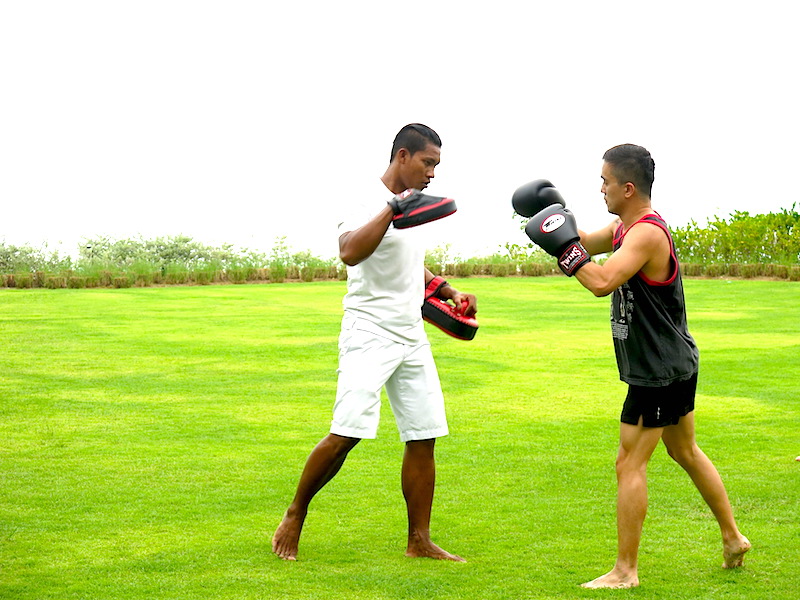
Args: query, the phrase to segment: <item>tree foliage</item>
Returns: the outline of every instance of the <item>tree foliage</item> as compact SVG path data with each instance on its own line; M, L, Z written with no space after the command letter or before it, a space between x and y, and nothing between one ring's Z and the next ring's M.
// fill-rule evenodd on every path
M678 254L683 263L714 264L726 263L751 264L780 264L791 265L800 263L800 215L795 205L788 209L783 209L777 213L751 215L745 211L736 211L727 219L715 217L702 227L692 220L687 226L671 229Z

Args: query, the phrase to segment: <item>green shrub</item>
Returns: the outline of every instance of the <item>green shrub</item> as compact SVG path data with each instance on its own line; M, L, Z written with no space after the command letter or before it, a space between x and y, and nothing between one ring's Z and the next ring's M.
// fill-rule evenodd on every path
M705 267L701 264L697 263L681 263L681 271L682 275L692 277L698 277L703 275L705 271Z
M44 285L40 287L45 287L49 289L61 289L67 287L67 278L60 276L48 276L44 278Z
M705 274L709 277L715 278L716 277L720 277L727 272L727 265L721 264L712 264L707 266L705 270Z
M457 277L468 277L473 275L476 273L475 264L467 262L456 264L455 273Z
M135 287L148 287L153 284L154 274L152 273L136 273L133 277Z
M520 273L525 276L542 276L546 274L546 270L545 265L540 263L536 263L528 262L520 265Z
M200 270L193 273L194 282L200 285L209 285L213 281L214 275L212 271L207 270Z
M773 264L764 265L764 272L765 276L777 278L782 279L788 279L789 273L789 268L787 265Z
M795 264L800 260L800 214L793 205L790 209L783 209L777 213L751 215L745 211L735 211L728 219L712 218L703 228L693 221L688 226L671 229L678 255L685 261L705 264L720 262L742 264L762 264L766 263Z
M286 268L282 265L278 265L276 266L270 266L269 271L269 281L273 283L283 283L286 278Z
M234 268L226 271L226 277L229 282L236 284L243 284L247 282L251 271L246 268Z
M165 283L173 285L179 285L184 284L188 282L189 274L185 271L175 271L166 273L165 278Z
M310 282L314 280L314 268L306 265L300 268L300 280L306 282Z
M502 264L493 264L489 265L489 274L495 277L505 277L511 274L512 270L511 267L513 266L508 263L504 263ZM516 271L514 268L514 272Z

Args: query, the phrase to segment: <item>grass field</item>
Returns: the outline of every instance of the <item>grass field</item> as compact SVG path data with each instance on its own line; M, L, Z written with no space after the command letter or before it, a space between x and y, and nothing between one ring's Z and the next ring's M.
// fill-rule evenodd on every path
M790 282L687 280L690 327L702 352L697 412L698 442L722 472L742 531L754 543L743 570L723 571L718 527L686 475L659 448L650 466L650 506L640 554L641 588L627 591L588 591L577 586L609 570L615 557L614 473L619 411L625 388L617 379L608 322L608 299L596 299L572 280L553 278L461 279L457 287L478 294L481 328L473 342L454 341L433 328L429 333L446 394L451 434L437 443L438 477L432 527L435 542L469 560L463 564L404 558L406 520L399 479L402 448L387 405L377 440L360 443L338 476L313 502L296 563L282 562L270 553L270 537L292 495L307 453L327 431L335 388L336 348L343 282L108 290L1 290L0 303L0 598L17 600L72 599L514 599L620 597L664 599L795 599L800 591L800 463L793 461L800 452L800 284Z

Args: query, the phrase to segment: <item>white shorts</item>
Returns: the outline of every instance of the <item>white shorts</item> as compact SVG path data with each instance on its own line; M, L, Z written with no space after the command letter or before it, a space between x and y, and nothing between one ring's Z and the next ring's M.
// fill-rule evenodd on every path
M440 382L429 344L426 340L418 345L405 345L359 329L342 330L339 341L339 361L337 394L330 432L341 436L362 439L374 439L377 435L381 403L381 390L385 386L402 442L435 438L447 435L448 430Z

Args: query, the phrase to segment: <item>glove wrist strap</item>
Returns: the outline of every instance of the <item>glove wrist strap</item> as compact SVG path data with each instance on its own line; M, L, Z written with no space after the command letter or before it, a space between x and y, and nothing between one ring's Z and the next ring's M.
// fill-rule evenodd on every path
M425 300L426 300L432 297L442 298L443 299L440 293L445 286L449 286L449 284L446 280L439 276L435 276L428 284L425 291Z
M590 256L586 250L580 242L575 242L568 245L558 260L558 264L561 270L568 276L573 276L577 271L591 260Z

